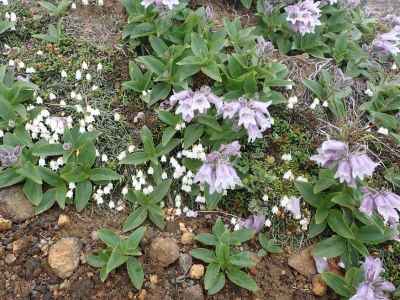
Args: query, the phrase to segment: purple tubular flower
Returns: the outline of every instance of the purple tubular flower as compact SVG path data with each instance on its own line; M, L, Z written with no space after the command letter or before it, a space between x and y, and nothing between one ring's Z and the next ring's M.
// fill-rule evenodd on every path
M313 0L306 0L287 7L285 9L287 13L287 20L291 26L294 31L299 33L304 36L307 33L314 33L316 26L321 25L320 18L320 14L321 12L319 8L320 2L315 2L315 4Z
M274 48L274 47L272 43L273 42L267 41L263 38L265 37L259 36L256 39L256 55L261 58L265 56L267 56L273 52Z
M343 5L348 8L355 8L361 4L361 1L359 0L343 0Z
M242 126L248 131L249 141L253 141L257 139L262 137L262 133L266 130L272 126L272 119L268 110L268 108L271 102L264 102L252 100L249 101L244 98L239 98L238 100L233 102L225 103L222 110L224 120L225 119L234 119L238 126Z
M368 188L363 188L363 197L361 205L359 210L369 216L371 216L374 211L377 211L383 218L385 222L391 225L397 224L399 222L400 200L400 196L388 191L374 191Z
M388 294L395 291L395 286L391 283L385 280L381 277L381 273L384 271L381 260L379 258L375 258L368 256L362 266L364 273L364 280L359 286L356 293L350 300L390 300Z
M373 41L372 45L378 50L385 54L389 54L396 55L400 52L400 25L399 25L397 26L396 26L389 32L378 35L377 38Z
M169 101L171 106L178 104L178 106L175 112L177 114L181 114L183 119L187 122L191 122L193 118L201 114L205 114L210 107L211 109L211 104L215 105L217 112L221 110L223 103L221 99L217 96L213 94L210 88L205 86L198 91L186 90L176 93L170 97Z
M1 166L5 167L9 167L16 163L18 160L20 156L22 151L22 147L19 145L16 146L16 147L9 149L0 149L0 160Z
M340 141L333 140L329 140L324 142L317 151L319 154L311 156L311 159L323 167L332 169L336 168L335 178L338 178L341 183L345 182L350 186L355 186L357 177L361 180L368 176L372 176L373 173L378 164L372 161L367 154L358 152L352 153L349 150L348 145Z
M250 217L245 220L241 222L241 226L247 229L250 229L255 231L255 233L258 233L263 229L265 221L266 220L264 215L251 215Z
M228 189L234 189L236 186L241 184L241 181L234 168L229 160L231 156L240 156L240 144L236 141L232 143L227 145L221 145L219 151L214 151L207 155L206 160L200 168L194 178L194 182L197 182L201 184L208 184L211 193L218 192L216 193L221 193Z
M174 5L178 5L179 4L179 0L142 0L141 4L146 8L149 6L153 4L158 7L162 7L165 6L169 8L170 9L172 9Z

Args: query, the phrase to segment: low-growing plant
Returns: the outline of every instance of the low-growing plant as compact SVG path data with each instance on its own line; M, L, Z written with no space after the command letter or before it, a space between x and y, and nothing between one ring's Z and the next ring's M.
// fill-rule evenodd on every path
M258 240L262 248L259 252L258 255L260 256L264 256L269 253L273 253L274 254L283 252L282 248L272 239L268 239L266 234L264 233L260 233L258 236Z
M246 273L240 269L253 267L256 263L252 260L249 252L238 252L231 248L234 246L238 246L250 239L254 236L254 231L246 229L242 229L232 232L227 229L221 219L218 219L212 229L212 234L200 234L196 236L196 240L205 245L215 247L214 251L204 248L198 248L191 251L191 255L195 258L203 261L208 264L204 279L204 285L209 295L215 294L221 290L225 284L226 277L236 285L254 292L258 289L255 281Z
M136 289L140 290L143 284L144 278L144 272L142 266L136 257L141 256L142 254L139 247L139 244L145 232L146 228L145 227L141 227L133 231L128 237L122 237L108 229L102 229L97 232L97 236L106 244L107 248L99 251L95 254L89 255L87 259L88 264L96 268L100 268L100 279L104 282L112 271L125 264L126 264L127 271L131 282Z
M48 30L47 33L43 34L36 34L32 35L33 37L41 40L59 45L65 37L63 31L63 29L62 20L59 20L56 25L51 24L48 26Z
M61 0L56 5L50 2L46 1L40 1L39 3L42 7L46 9L50 16L61 17L65 15L70 6L72 2L69 0Z
M135 205L138 206L128 217L124 223L123 228L124 232L130 231L143 224L144 221L148 218L158 227L163 230L165 226L164 212L160 206L160 202L164 199L168 192L172 182L171 180L166 180L161 182L155 187L153 192L147 195L141 191L129 190L128 195L128 200Z

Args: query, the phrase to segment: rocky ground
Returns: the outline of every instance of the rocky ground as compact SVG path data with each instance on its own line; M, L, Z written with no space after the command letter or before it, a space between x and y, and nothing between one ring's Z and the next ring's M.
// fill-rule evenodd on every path
M143 290L137 291L132 287L125 269L120 269L110 275L105 283L100 281L98 270L89 266L86 262L86 256L103 246L96 236L96 230L104 227L120 231L122 222L126 216L92 207L79 214L73 209L62 210L55 208L39 216L34 216L34 209L25 198L19 186L0 191L0 300L37 299L159 299L171 300L186 299L190 300L213 299L235 300L244 299L298 300L307 299L337 299L329 293L317 274L314 262L310 255L310 247L298 251L287 247L282 255L271 255L261 258L256 255L259 246L255 241L248 243L249 250L253 252L258 265L250 271L260 288L259 292L253 295L228 283L223 291L212 297L205 296L202 286L204 267L199 261L192 261L189 251L197 246L193 238L196 233L209 232L218 214L205 214L196 219L176 219L168 224L165 233L148 226L141 248L144 254L141 258L146 275ZM95 44L105 51L111 49L124 55L123 50L118 49L119 29L124 20L123 11L118 0L105 1L105 7L89 11L79 10L67 17L66 31L80 36L83 40ZM400 13L400 2L393 0L370 0L369 5L371 10L385 16L387 12L395 13L396 8ZM114 73L126 76L127 65L122 65ZM333 261L331 270L338 272Z
M248 243L258 265L251 272L261 289L255 296L228 283L223 291L215 296L207 298L203 293L202 280L204 273L204 267L199 261L192 261L189 251L195 247L194 235L203 232L209 232L217 214L207 215L196 220L178 219L168 224L164 233L149 226L141 245L144 254L141 258L146 276L144 288L139 292L131 287L126 271L122 269L112 273L105 283L100 281L97 270L86 264L86 256L102 246L96 235L96 230L105 227L118 231L121 227L120 220L125 219L120 215L116 216L107 211L87 210L81 215L72 210L62 211L54 208L50 212L37 216L33 216L33 208L25 198L19 186L0 191L0 212L3 217L0 221L1 236L0 253L0 299L8 300L25 299L187 299L195 300L200 299L316 299L315 294L325 296L320 299L335 299L326 295L326 287L319 279L308 247L299 253L293 253L287 248L284 255L276 255L260 258L256 254L259 249L255 241Z

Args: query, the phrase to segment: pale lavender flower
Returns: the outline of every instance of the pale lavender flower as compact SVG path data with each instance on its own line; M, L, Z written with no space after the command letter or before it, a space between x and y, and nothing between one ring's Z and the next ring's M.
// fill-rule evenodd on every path
M328 261L326 257L313 256L313 257L317 271L320 274L329 270L329 266Z
M177 114L181 114L183 119L187 122L191 122L193 118L201 114L205 114L212 104L216 107L218 111L221 110L223 103L221 99L217 96L213 94L209 86L203 86L199 91L186 90L176 93L170 97L169 103L172 107L177 104L178 106L175 112Z
M233 119L239 127L242 126L248 131L249 141L253 141L257 139L262 137L262 133L269 128L271 128L273 121L268 110L269 105L270 106L271 102L264 102L252 100L248 100L242 97L237 100L237 101L225 103L222 110L223 118L228 119Z
M248 229L254 230L256 234L257 233L258 233L263 229L265 222L266 219L264 215L252 215L246 219L245 220L240 222L241 227Z
M256 55L261 58L269 55L273 52L274 48L274 47L272 43L273 42L267 41L263 38L265 37L259 36L256 39Z
M314 33L316 26L321 25L320 18L320 14L321 12L319 8L320 2L315 2L312 0L306 0L287 7L285 9L287 13L287 20L291 26L294 31L299 33L304 36L307 33Z
M18 160L20 156L22 151L22 147L19 145L15 146L17 147L7 149L3 148L4 149L0 149L0 162L2 167L9 167L16 163Z
M228 189L234 189L236 186L241 184L241 181L234 168L229 160L231 156L236 156L241 155L239 151L240 147L239 143L236 141L232 143L227 145L222 145L218 151L214 151L207 155L205 161L198 171L194 178L194 182L197 182L201 184L208 184L211 193L218 192L216 193L221 193Z
M350 152L347 144L340 141L333 140L329 140L324 142L318 150L318 154L311 156L311 160L315 161L321 166L327 168L334 169L336 168L335 178L338 178L341 183L345 182L350 186L355 186L357 177L361 180L368 176L372 176L373 173L378 164L372 161L367 154L359 152Z
M378 35L374 41L372 42L373 47L382 52L385 54L389 54L396 55L400 52L400 25L396 26L389 32Z
M384 272L383 266L381 261L379 258L375 258L368 256L362 266L364 274L364 281L359 285L356 294L349 300L390 300L389 296L388 294L395 291L395 286L391 283L385 280L381 277L381 273Z
M141 4L145 7L147 8L149 6L153 4L158 7L169 7L167 8L172 9L174 5L178 5L179 4L179 0L142 0Z
M395 224L399 222L400 201L400 196L388 191L374 191L368 188L363 188L363 197L362 202L360 207L360 211L370 216L371 216L374 211L377 211L383 218L385 222L391 224Z

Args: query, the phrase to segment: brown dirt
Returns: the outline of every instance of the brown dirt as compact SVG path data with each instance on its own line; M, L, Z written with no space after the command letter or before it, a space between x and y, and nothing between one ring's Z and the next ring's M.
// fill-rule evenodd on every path
M121 228L121 220L125 220L126 214L113 214L108 211L87 210L79 214L72 209L64 212L55 208L43 214L21 224L14 224L12 230L2 233L0 255L0 299L5 300L32 299L137 299L139 292L132 288L127 273L123 267L112 273L105 283L101 283L97 270L84 263L84 257L97 249L102 248L102 243L93 238L93 232L103 227L112 228L117 230ZM316 299L310 292L310 280L292 270L287 264L287 256L276 256L264 257L252 272L260 288L259 292L254 295L229 283L218 295L206 298L215 300L238 299ZM164 233L149 227L146 242L141 246L144 254L141 258L146 276L144 287L146 291L146 299L182 299L182 294L185 288L198 283L202 284L202 280L194 280L187 278L181 281L176 280L180 273L178 262L165 269L150 261L148 243L157 236L168 236L173 237L179 241L181 236L179 222L185 223L187 228L192 228L196 234L210 230L215 218L214 216L188 220L182 219L168 224ZM71 277L66 280L58 279L47 264L47 250L49 246L62 237L78 237L84 246L80 264ZM13 242L19 240L22 247L16 254L16 261L10 264L5 264L6 256L13 253ZM62 227L57 225L58 216L62 213L67 214L71 220L68 226ZM254 252L258 251L257 242L253 241L245 246ZM180 245L180 252L189 253L193 246ZM157 275L158 280L156 284L149 282L150 275Z

